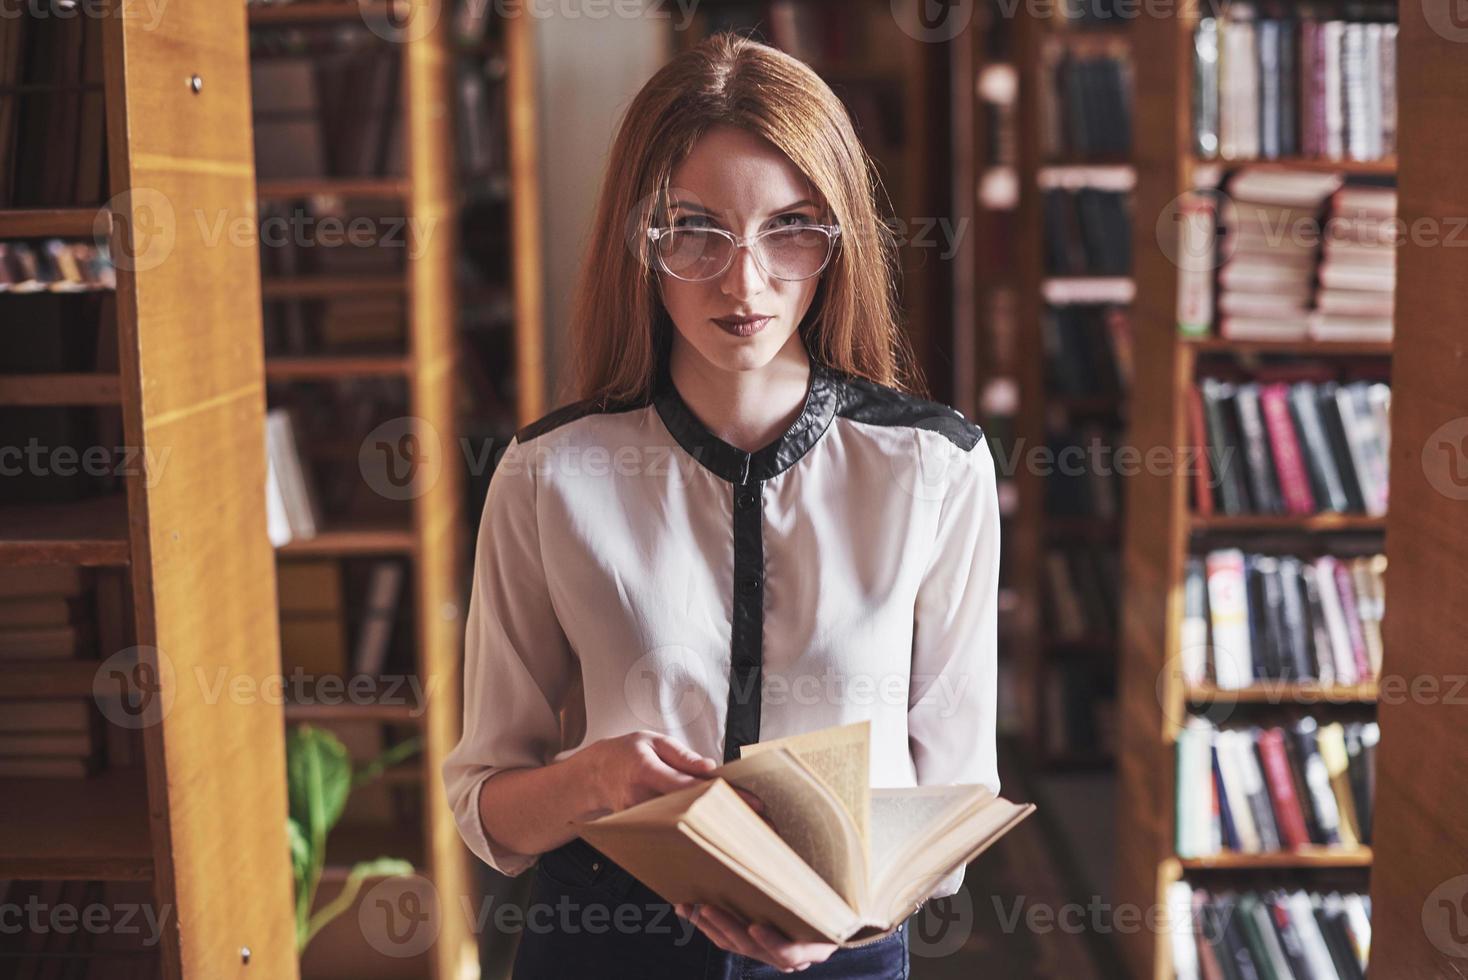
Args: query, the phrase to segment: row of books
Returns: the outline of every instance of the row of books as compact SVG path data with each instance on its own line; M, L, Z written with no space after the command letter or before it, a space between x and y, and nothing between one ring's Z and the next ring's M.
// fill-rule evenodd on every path
M280 561L277 574L279 601L282 669L288 677L299 671L307 678L360 676L380 677L387 668L394 634L404 620L400 615L405 590L406 568L400 559L374 559L361 569L354 563L328 559Z
M1053 659L1046 664L1043 688L1045 721L1042 731L1042 745L1054 763L1093 763L1114 757L1117 743L1116 697L1114 688L1115 670L1110 664L1070 658Z
M1053 637L1064 642L1115 635L1118 626L1117 611L1120 607L1120 564L1116 550L1078 545L1061 548L1048 548L1045 554L1046 610Z
M1169 940L1176 980L1364 980L1371 947L1371 899L1366 893L1330 891L1324 893L1293 888L1272 888L1259 891L1218 890L1198 887L1185 880L1168 886L1167 905L1173 926Z
M159 907L150 882L0 879L0 908L7 909L7 928L0 931L0 962L4 962L6 980L154 980L162 974L160 930L171 911L168 906Z
M251 73L256 171L259 180L319 177L379 177L407 173L400 94L401 60L399 46L386 43L363 23L280 28L257 28L250 31Z
M295 539L305 540L317 535L326 515L337 526L407 528L410 523L410 488L400 482L406 467L413 463L397 431L376 431L387 421L409 416L406 379L398 376L358 376L315 380L270 381L267 400L272 409L267 415L267 516L271 539L278 547Z
M107 244L51 238L33 242L22 240L0 241L0 293L74 292L115 290L116 276Z
M1335 20L1258 18L1251 3L1232 3L1225 18L1201 18L1194 37L1194 144L1200 156L1230 159L1275 159L1296 156L1331 159L1377 160L1394 154L1398 113L1396 88L1397 24Z
M1294 555L1255 554L1228 547L1186 560L1181 671L1192 685L1211 679L1219 688L1239 689L1261 681L1281 680L1350 685L1374 680L1380 677L1383 648L1381 625L1385 607L1385 555L1299 557Z
M1235 382L1204 376L1189 393L1189 426L1193 444L1207 449L1197 459L1192 486L1195 511L1200 514L1308 515L1331 512L1385 516L1388 503L1388 455L1390 439L1390 387L1382 382L1355 381Z
M1316 847L1355 847L1371 844L1376 752L1380 729L1375 721L1320 724L1308 716L1282 726L1218 727L1204 717L1192 716L1177 740L1176 847L1180 858L1205 857L1223 852L1274 853Z
M1129 194L1084 186L1078 189L1048 188L1042 192L1046 274L1053 276L1126 276L1131 270L1131 227Z
M1396 192L1391 186L1345 183L1339 174L1314 174L1297 171L1270 172L1247 168L1231 177L1219 207L1205 202L1189 205L1182 246L1187 257L1180 280L1180 325L1185 333L1206 333L1214 317L1212 265L1217 262L1217 317L1219 335L1236 340L1292 340L1389 341L1393 335L1392 314L1395 282Z
M103 85L103 34L106 21L95 16L53 15L41 5L21 5L5 17L5 29L0 32L0 207L57 207L96 204L108 198L105 108ZM28 15L29 9L45 15Z
M1097 159L1126 158L1131 149L1131 68L1125 58L1113 55L1073 55L1066 52L1055 61L1051 81L1042 91L1044 113L1043 146L1048 158Z
M1050 466L1043 482L1046 515L1114 519L1121 513L1121 467L1111 453L1112 448L1122 444L1119 424L1090 421L1076 426L1056 429L1049 435Z
M1132 373L1132 328L1130 316L1124 306L1108 305L1047 306L1042 312L1041 335L1047 370L1047 392L1077 398L1117 396L1129 390Z

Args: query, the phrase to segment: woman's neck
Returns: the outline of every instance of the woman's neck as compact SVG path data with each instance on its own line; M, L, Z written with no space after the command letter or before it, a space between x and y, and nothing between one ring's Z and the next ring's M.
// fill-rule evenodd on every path
M675 341L669 358L669 372L679 394L696 417L713 433L726 442L746 452L754 452L769 444L786 431L798 417L804 404L810 378L810 360L799 334L795 333L774 358L761 368L745 371L730 371L715 366L686 344Z

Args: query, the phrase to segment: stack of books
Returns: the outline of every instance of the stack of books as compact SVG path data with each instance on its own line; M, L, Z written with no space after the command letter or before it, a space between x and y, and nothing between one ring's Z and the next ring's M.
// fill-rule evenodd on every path
M1387 6L1383 22L1301 19L1257 19L1251 3L1231 3L1227 18L1202 18L1194 37L1194 145L1200 157L1239 160L1299 157L1366 161L1390 157L1395 151L1397 122L1396 71L1397 28L1395 6Z
M1320 723L1308 716L1283 727L1218 727L1204 717L1192 716L1178 737L1176 848L1180 858L1198 858L1226 852L1261 854L1321 847L1359 847L1371 843L1375 771L1375 748L1380 738L1377 722Z
M1205 377L1190 391L1189 418L1192 442L1207 451L1199 455L1192 485L1194 509L1200 515L1306 515L1329 512L1384 516L1387 512L1390 388L1383 382L1355 381L1237 382Z
M1223 337L1239 340L1284 340L1305 338L1309 333L1317 254L1321 238L1320 213L1327 200L1343 184L1340 175L1293 171L1277 172L1243 169L1227 184L1227 199L1218 214L1222 261L1218 273L1219 332Z
M1373 681L1380 676L1383 647L1381 627L1385 604L1385 554L1350 557L1323 555L1310 560L1293 555L1255 554L1230 547L1187 559L1181 669L1190 685L1210 680L1222 689L1238 689L1263 681L1290 681L1348 685Z
M1311 334L1315 339L1349 341L1391 341L1393 334L1393 313L1395 282L1395 256L1399 230L1396 222L1397 194L1393 187L1347 186L1333 194L1324 237L1315 312L1311 321Z
M1314 980L1364 980L1371 946L1371 898L1358 892L1315 892L1279 888L1257 891L1211 890L1180 881L1169 886L1167 898L1173 965L1177 980L1203 980L1220 977L1308 977Z

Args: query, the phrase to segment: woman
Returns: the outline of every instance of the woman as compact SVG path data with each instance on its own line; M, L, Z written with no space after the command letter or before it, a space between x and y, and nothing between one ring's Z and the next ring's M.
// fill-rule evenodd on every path
M745 744L864 719L871 721L873 786L980 782L999 792L995 758L995 620L999 528L992 457L979 429L954 411L901 390L907 357L894 317L891 241L877 215L870 165L840 101L807 66L743 37L719 35L672 60L633 100L612 151L572 326L578 400L517 432L494 472L479 531L466 639L464 736L443 767L460 833L477 856L509 876L539 865L515 976L752 977L806 969L808 977L907 976L907 928L859 948L797 942L717 908L680 908L676 919L660 898L575 836L572 823L694 784ZM934 892L957 891L962 868Z

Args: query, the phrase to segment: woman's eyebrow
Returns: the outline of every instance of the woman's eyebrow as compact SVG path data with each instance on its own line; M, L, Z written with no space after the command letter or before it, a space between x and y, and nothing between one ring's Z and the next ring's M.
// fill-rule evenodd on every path
M675 210L699 213L712 217L720 217L717 213L696 203L679 200L672 202L671 208ZM802 199L786 206L770 210L767 214L772 215L791 211L803 207L817 207L810 199Z

